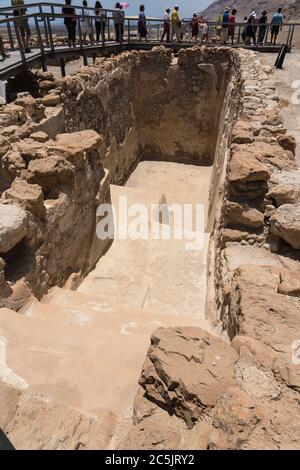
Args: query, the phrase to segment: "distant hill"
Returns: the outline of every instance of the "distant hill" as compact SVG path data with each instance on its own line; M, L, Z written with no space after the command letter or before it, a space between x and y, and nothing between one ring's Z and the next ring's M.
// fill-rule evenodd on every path
M225 7L236 8L238 12L237 19L242 20L244 16L248 16L253 9L259 14L264 10L268 11L270 20L272 14L276 12L277 8L283 7L286 19L290 21L300 18L300 0L285 0L281 1L275 0L238 0L234 1L230 0L216 0L207 8L201 13L209 20L217 20L218 16L223 13Z

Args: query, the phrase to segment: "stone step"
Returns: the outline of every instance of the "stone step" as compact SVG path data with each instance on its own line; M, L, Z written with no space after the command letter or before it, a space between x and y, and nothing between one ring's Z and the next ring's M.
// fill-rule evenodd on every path
M92 325L81 326L43 320L23 315L7 309L0 309L1 353L1 378L12 380L15 384L28 385L30 390L43 393L50 399L72 407L84 413L91 415L96 415L104 410L108 410L119 415L129 408L136 392L139 376L148 345L151 326L148 331L138 335L122 334L118 329L114 332L107 329L105 331Z
M56 295L52 297L54 302L48 303L49 297L40 302L35 299L23 309L22 313L27 317L34 318L49 322L81 326L83 327L87 326L99 329L105 334L138 335L145 335L148 339L153 330L161 326L181 326L190 324L190 319L186 317L180 317L177 315L166 314L139 309L118 305L110 306L98 303L93 299L73 291L69 291L70 296L66 295L65 291L61 288L62 293L55 288ZM201 326L206 322L200 321Z

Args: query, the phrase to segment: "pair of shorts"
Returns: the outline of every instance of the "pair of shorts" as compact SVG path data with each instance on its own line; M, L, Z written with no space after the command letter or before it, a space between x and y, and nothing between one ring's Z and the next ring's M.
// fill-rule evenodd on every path
M274 35L278 35L280 30L280 25L273 25L272 27L271 34Z
M82 22L81 25L81 33L84 35L88 35L93 34L92 24L89 20L88 22Z

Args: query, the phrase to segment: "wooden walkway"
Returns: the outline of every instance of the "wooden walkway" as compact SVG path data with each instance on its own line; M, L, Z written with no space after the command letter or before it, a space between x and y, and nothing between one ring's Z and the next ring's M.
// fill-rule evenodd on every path
M0 63L0 80L4 81L27 69L37 66L42 66L43 60L46 65L47 59L60 58L68 59L74 57L78 58L79 56L88 57L119 53L125 50L137 49L142 50L148 50L161 44L159 41L139 42L137 41L118 43L112 41L104 43L106 45L82 46L78 46L74 48L70 48L66 46L56 46L54 50L49 47L44 47L44 58L40 48L34 49L29 53L25 54L26 60L24 64L19 50L10 51L10 57ZM162 43L166 47L171 48L176 52L181 48L193 47L194 43L186 42L175 43ZM279 46L272 46L260 48L251 46L250 49L265 52L270 52L277 53L279 50ZM214 44L208 44L208 46L214 46Z

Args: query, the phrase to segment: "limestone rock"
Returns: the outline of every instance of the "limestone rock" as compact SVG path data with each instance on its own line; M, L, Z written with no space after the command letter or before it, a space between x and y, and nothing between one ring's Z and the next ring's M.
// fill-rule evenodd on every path
M236 387L230 388L222 395L217 404L214 413L212 424L215 429L210 432L208 440L208 448L211 450L231 449L238 450L248 441L249 437L260 421L262 417L261 411L254 398L251 397L246 393Z
M30 138L35 141L43 143L47 141L49 139L48 135L45 132L41 131L37 131L39 132L35 132L30 135Z
M56 144L55 151L61 151L66 158L71 161L74 162L84 157L85 152L91 152L95 151L98 152L102 143L102 139L98 133L92 130L83 131L70 134L69 133L61 134L57 135L56 140Z
M265 182L269 180L270 174L266 166L259 162L254 156L250 154L246 157L243 152L242 154L236 152L233 156L230 162L229 169L229 181L232 183L240 182L259 181Z
M294 185L284 184L285 185L281 184L276 186L269 192L268 197L269 197L275 200L277 205L279 206L285 204L295 204L296 202L300 202L300 187L298 187Z
M115 419L113 415L107 412L101 419L84 415L78 411L61 404L49 401L47 398L40 394L24 393L20 398L15 415L9 421L4 430L16 449L22 450L98 450L107 447L110 437L110 433L115 424ZM106 420L106 426L103 426L102 420Z
M291 345L295 339L295 332L299 330L300 326L299 307L295 304L294 300L282 295L278 294L278 287L280 283L280 270L275 267L245 265L237 269L235 273L230 295L230 309L227 329L231 338L237 334L249 336L263 343L267 346L288 355L287 356L290 362L290 357Z
M8 152L10 145L7 139L0 135L0 157L1 157L7 152Z
M17 411L17 407L18 403L21 393L20 391L4 383L0 380L0 429L4 429L5 427L13 417Z
M286 150L291 151L294 156L295 156L296 148L296 140L294 136L288 133L278 137L277 141L282 148Z
M222 235L224 243L231 242L238 242L244 239L246 239L249 234L248 232L244 231L227 228L226 227L223 231Z
M16 205L12 204L0 204L0 253L6 253L22 240L26 234L27 230L27 217L26 213L23 209Z
M277 210L272 213L270 220L271 233L283 239L296 250L300 250L300 204L282 204Z
M60 105L60 98L58 95L52 94L46 94L42 99L42 104L46 107L50 107L57 106L59 103Z
M251 208L246 204L241 204L231 201L227 201L225 208L225 217L226 223L231 224L240 224L256 228L261 227L264 223L264 215L255 208Z
M282 269L280 272L281 281L278 288L278 292L282 294L298 297L300 297L300 270L297 272L290 271L286 269Z
M165 329L160 328L151 336L151 343L139 382L145 390L147 398L156 403L171 414L175 414L186 422L190 429L201 415L206 413L213 406L228 387L234 385L234 365L236 358L236 353L229 345L215 337L195 327L187 327L175 329L169 328Z
M39 185L27 183L25 180L15 179L11 187L5 193L5 197L19 204L22 208L27 210L31 212L38 217L42 217L45 213L45 208L43 202L44 200L42 188Z
M59 185L68 183L74 175L74 170L72 165L67 161L61 157L57 156L50 156L45 158L31 161L29 164L28 169L30 173L27 178L28 182L33 183L37 183L46 191Z
M252 143L254 140L254 135L250 131L239 129L237 128L233 134L232 142L236 144L245 144Z
M0 126L21 125L25 123L26 121L26 114L24 108L13 103L10 103L10 104L2 108L1 107L0 116Z

